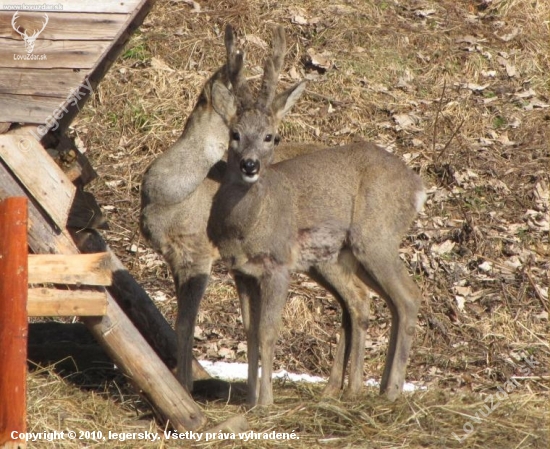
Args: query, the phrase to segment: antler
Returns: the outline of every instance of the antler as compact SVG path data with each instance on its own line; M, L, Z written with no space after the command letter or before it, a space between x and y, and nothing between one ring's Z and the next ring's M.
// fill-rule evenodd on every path
M33 33L33 36L38 36L45 28L49 20L49 18L47 14L44 14L45 22L44 22L42 27L40 31L36 32Z
M19 19L19 11L16 11L14 15L13 16L11 23L14 30L23 37L26 37L26 33L23 33L19 31L19 26L16 26L16 21L18 17Z
M275 95L278 78L283 65L286 48L286 41L283 27L279 25L273 29L272 52L271 57L267 58L264 65L264 73L260 93L258 97L257 104L258 107L268 107L274 99Z
M243 73L244 57L245 55L243 49L236 49L234 43L234 34L233 27L228 24L225 31L225 43L227 54L227 67L228 77L232 85L239 103L240 107L251 104L253 100L252 94Z

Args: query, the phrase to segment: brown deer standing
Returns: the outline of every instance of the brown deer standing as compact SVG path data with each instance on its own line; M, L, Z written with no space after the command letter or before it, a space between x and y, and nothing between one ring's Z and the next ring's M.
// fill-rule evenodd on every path
M250 106L252 98L242 72L244 53L235 48L232 28L227 26L225 38L227 61L206 83L179 139L151 164L144 175L141 192L142 196L140 224L143 234L153 248L161 254L168 263L175 281L178 306L176 329L178 345L177 379L191 392L193 383L192 368L193 335L198 308L205 291L213 261L219 257L217 249L208 239L207 230L213 198L219 187L226 165L222 159L229 142L229 130L225 122L212 106L212 86L219 84L230 90L232 85L236 95L232 100L232 105L240 110ZM357 391L362 385L365 335L369 309L366 290L350 271L342 272L339 265L326 265L311 270L310 275L333 294L343 307L342 331L329 381L324 393L334 395L343 387L346 364L350 363L349 391ZM274 30L272 47L274 66L272 76L276 78L282 67L285 49L284 30L280 27ZM280 148L278 158L283 159L319 149L315 146L296 144ZM243 322L248 323L248 290L245 282L237 274L236 282L243 306ZM352 342L352 330L358 327L359 338ZM282 93L280 98L287 98L293 91ZM350 257L342 254L342 258Z
M349 278L354 274L386 300L392 315L391 333L386 363L380 389L393 401L402 390L408 358L416 323L421 294L400 261L398 251L401 239L424 204L426 195L421 179L398 158L372 143L359 143L324 150L273 164L276 130L281 120L294 104L304 89L301 83L275 98L277 76L272 59L267 59L262 87L257 102L239 111L234 96L223 84L214 83L212 90L213 106L225 120L230 130L230 139L227 169L213 204L208 227L209 235L234 274L241 295L247 302L243 307L243 316L247 316L249 373L248 400L249 404L270 405L273 401L271 382L274 348L288 291L290 273L296 271L314 273L338 270ZM356 335L364 327L351 325L351 345L360 341L364 346L364 338ZM257 394L257 383L259 358L263 369ZM347 305L351 315L357 308L357 303Z

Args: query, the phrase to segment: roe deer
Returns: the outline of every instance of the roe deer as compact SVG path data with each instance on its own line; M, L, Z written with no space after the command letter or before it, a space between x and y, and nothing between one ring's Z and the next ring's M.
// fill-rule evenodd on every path
M422 180L398 158L372 143L358 143L323 150L273 164L276 130L280 121L293 105L303 90L303 84L299 84L285 96L274 97L276 78L273 62L268 59L265 65L262 89L256 103L238 112L234 105L234 95L221 83L214 83L212 90L213 107L223 116L230 130L230 141L226 173L215 197L208 227L208 234L240 284L239 289L247 303L243 307L248 315L248 349L249 371L248 400L250 404L268 405L273 402L271 382L274 348L288 291L290 273L296 271L309 273L336 270L346 275L354 273L386 301L392 315L391 333L386 363L380 389L392 401L401 393L421 299L420 292L405 270L398 253L400 241L425 202L426 195ZM360 326L351 326L351 345L361 341L360 351L364 351L364 337L356 337L356 333L365 330ZM365 317L365 310L356 311L357 302L347 306L350 313L356 313L359 320ZM257 383L259 358L263 367L257 395Z
M192 368L193 335L198 308L205 291L213 261L219 257L217 249L208 239L207 228L213 198L219 187L219 182L225 170L225 163L222 159L229 143L229 130L223 119L212 107L212 86L219 83L227 89L232 87L236 93L231 104L240 110L253 100L242 72L244 53L235 48L232 29L228 25L225 36L225 44L227 52L227 63L214 74L206 83L179 139L150 165L143 177L140 224L142 233L153 248L163 256L169 266L175 282L178 307L176 330L178 345L177 379L191 392L193 383ZM333 294L343 306L342 332L329 382L325 393L335 395L343 385L345 367L349 359L351 367L349 384L356 388L360 387L363 369L363 356L355 356L364 344L365 334L359 343L351 342L351 328L356 321L359 312L361 317L368 317L368 305L362 297L367 293L349 273L342 274L337 266L324 269L317 271L312 270L310 275ZM282 67L285 49L284 30L280 27L274 30L272 46L275 78ZM298 144L281 148L278 157L282 159L301 153L313 151L316 147ZM247 290L237 275L236 283L243 308L243 321L248 328ZM350 312L345 304L357 304ZM288 96L288 92L280 95Z

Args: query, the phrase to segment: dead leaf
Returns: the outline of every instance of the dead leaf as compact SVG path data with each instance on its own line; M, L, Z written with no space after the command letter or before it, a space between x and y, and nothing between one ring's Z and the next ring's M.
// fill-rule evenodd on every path
M392 116L392 118L401 129L407 129L415 127L413 126L419 123L420 119L416 116L413 114L396 114Z
M308 25L309 23L309 21L304 17L300 15L294 15L291 20L292 23L300 25Z
M487 78L495 78L497 72L494 70L491 70L487 71L481 71L482 76L483 76Z
M334 64L333 60L331 59L332 53L328 51L321 53L317 53L315 49L310 48L306 51L309 56L310 63L312 66L320 68L324 70L327 70L332 68Z
M477 267L484 272L488 272L492 270L493 266L491 262L487 261L485 261Z
M436 10L434 9L425 9L421 10L416 10L415 13L416 16L425 18L436 13Z
M520 32L520 29L518 28L514 28L510 33L500 36L495 32L494 35L499 39L505 42L508 42L515 38Z
M194 13L198 13L201 12L201 7L199 3L193 0L171 0L171 3L184 3L192 7L193 8L192 12Z
M302 78L298 72L295 66L292 66L289 71L289 75L291 79L296 81L301 79Z
M439 244L433 244L431 247L431 252L437 254L441 255L449 253L452 251L456 244L457 243L450 241L452 240L447 240Z
M480 85L473 83L462 83L461 86L463 88L478 92L482 91L488 87L489 87L490 84Z

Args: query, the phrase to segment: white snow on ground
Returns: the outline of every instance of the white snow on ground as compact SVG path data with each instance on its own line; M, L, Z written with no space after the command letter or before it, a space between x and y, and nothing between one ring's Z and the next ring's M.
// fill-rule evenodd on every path
M226 380L246 380L248 376L248 364L242 363L214 362L202 360L199 362L211 376ZM311 376L307 374L300 374L290 373L285 370L280 370L273 373L273 378L285 378L295 382L309 382L313 383L326 382L328 379L317 376ZM409 382L406 382L402 391L427 390L426 386L419 386ZM373 379L368 379L364 384L370 387L379 387L379 382Z

